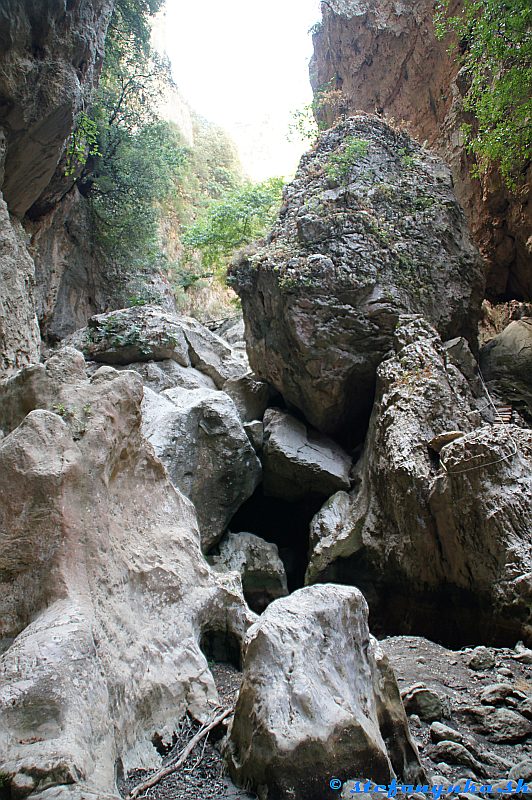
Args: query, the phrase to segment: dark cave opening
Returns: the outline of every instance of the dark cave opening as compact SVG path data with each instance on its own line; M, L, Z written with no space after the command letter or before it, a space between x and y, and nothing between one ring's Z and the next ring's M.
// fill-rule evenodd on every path
M369 607L369 625L371 633L378 638L403 635L424 637L449 649L458 649L469 646L484 645L498 647L513 647L518 639L522 637L520 621L516 615L505 619L494 611L490 598L450 584L441 584L437 587L412 586L412 582L400 575L387 572L386 579L368 562L363 553L358 553L350 557L337 559L321 576L319 583L330 582L358 587L364 595Z
M6 783L4 783L4 778L0 772L0 800L11 800L12 796L13 796L11 792L10 786Z
M219 663L230 664L240 672L242 668L242 649L240 640L232 631L215 627L207 626L202 631L200 642L200 648L209 662L215 662Z
M265 495L261 485L241 507L233 518L228 529L235 533L244 532L252 533L267 541L277 545L280 557L285 567L289 592L293 592L303 586L308 560L310 522L326 500L323 496L311 494L298 501L289 501Z

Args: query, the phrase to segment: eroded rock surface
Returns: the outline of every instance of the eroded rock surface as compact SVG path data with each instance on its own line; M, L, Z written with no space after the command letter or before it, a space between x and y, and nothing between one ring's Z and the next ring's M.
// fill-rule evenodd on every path
M209 716L218 698L200 643L204 630L230 632L240 642L252 618L243 599L240 583L231 574L215 574L201 556L199 533L192 504L172 486L163 466L141 434L142 383L138 375L102 366L89 380L84 376L82 354L69 350L2 383L1 425L6 435L0 442L0 491L2 498L0 545L0 771L14 781L13 790L45 798L117 797L114 766L121 760L125 768L152 765L160 760L150 740L156 732L165 741L171 741L174 726L187 709L200 719Z
M105 35L113 4L111 0L75 0L66 7L63 0L51 0L45 3L28 3L23 0L10 0L0 8L0 124L6 131L7 151L3 192L11 211L20 217L37 201L50 182L60 159L67 139L74 127L76 114L85 107L101 71ZM63 192L74 182L72 177L67 180Z
M377 642L370 636L367 624L367 606L361 593L354 588L326 585L303 589L271 604L248 632L242 684L230 733L228 755L230 772L236 783L254 788L261 800L282 800L295 797L307 800L322 800L331 776L347 777L359 768L375 780L387 783L393 772L416 781L422 774L417 753L412 743L394 675Z
M253 493L261 479L261 466L234 404L230 397L223 392L206 388L190 389L177 387L158 394L145 387L142 431L166 467L173 483L195 504L202 537L202 546L205 553L219 540L236 511Z
M6 205L0 192L0 375L7 375L24 366L38 361L40 349L40 336L34 304L35 269L26 247L26 238L22 227L17 220L11 219Z
M307 582L326 579L355 584L363 589L375 615L374 624L384 623L384 630L407 633L413 629L444 641L462 643L481 637L488 642L510 643L532 636L532 549L529 544L532 527L532 431L514 426L495 426L483 421L480 411L488 405L486 396L474 396L464 376L448 358L435 331L418 317L405 319L394 335L395 354L379 366L377 395L363 457L357 465L355 488L350 496L342 492L331 498L312 523L312 551L307 576ZM464 433L441 448L439 457L428 444L447 431ZM439 610L443 605L448 610L443 619Z
M494 382L494 388L503 399L514 405L532 423L532 317L524 317L509 324L502 332L486 343L481 350L480 359L480 364L485 379L490 382Z
M484 283L481 259L469 236L465 218L455 198L448 167L404 135L395 132L380 119L363 115L344 121L322 135L315 149L303 157L295 179L285 190L284 204L268 244L255 253L242 256L232 267L232 283L242 299L250 364L255 373L275 386L289 403L300 409L310 423L323 432L361 441L374 396L376 368L392 345L393 332L401 312L422 313L446 339L460 335L474 343Z
M217 388L221 389L224 383L230 379L244 375L248 370L247 362L241 354L236 352L222 339L192 318L177 316L158 307L146 306L129 308L91 317L88 325L67 339L84 353L87 358L106 364L126 365L136 362L172 360L185 367L191 366L211 378Z

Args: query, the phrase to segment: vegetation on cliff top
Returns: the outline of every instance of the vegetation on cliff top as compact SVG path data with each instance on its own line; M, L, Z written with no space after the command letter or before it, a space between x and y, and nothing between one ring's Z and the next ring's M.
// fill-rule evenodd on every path
M436 26L437 33L441 38L452 31L456 36L456 49L469 83L465 98L465 107L474 117L472 123L464 126L467 146L476 155L479 171L483 171L491 164L496 164L507 184L515 188L518 179L532 156L532 6L529 0L464 0L461 11L453 15L451 0L441 0L437 5Z

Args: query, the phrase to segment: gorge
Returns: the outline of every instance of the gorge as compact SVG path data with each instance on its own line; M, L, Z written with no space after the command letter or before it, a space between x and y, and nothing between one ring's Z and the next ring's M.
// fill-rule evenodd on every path
M160 4L133 0L0 0L0 799L85 800L130 798L318 800L387 794L392 779L404 785L398 796L430 797L433 784L470 800L465 781L484 785L481 795L525 794L532 777L532 235L530 212L530 150L517 186L508 186L495 166L472 178L472 156L462 140L464 73L434 32L433 7L425 0L329 0L323 3L310 70L320 131L275 207L275 184L248 187L223 132L193 114L173 86L169 99L187 130L141 116L116 141L129 172L111 172L115 129L90 111L117 89L108 62L121 38L132 37L133 68L146 53L139 44ZM240 211L243 196L262 204L255 234L202 260L204 209ZM147 163L171 178L147 185L150 203L105 204L117 186L127 194ZM110 250L96 216L123 211L128 251ZM218 259L230 263L226 278L240 305L217 282ZM135 238L144 219L154 238ZM372 781L370 791L355 790L356 782ZM335 101L323 103L323 86Z

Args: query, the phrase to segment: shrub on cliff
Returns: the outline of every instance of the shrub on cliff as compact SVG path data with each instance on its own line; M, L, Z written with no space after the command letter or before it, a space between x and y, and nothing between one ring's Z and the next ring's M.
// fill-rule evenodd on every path
M436 28L441 38L453 31L457 39L458 55L464 66L470 82L465 97L465 107L475 118L473 123L464 127L468 147L476 155L479 170L483 171L489 164L496 164L508 185L513 187L532 156L532 6L529 0L464 0L460 11L453 15L451 0L441 0L437 5Z

